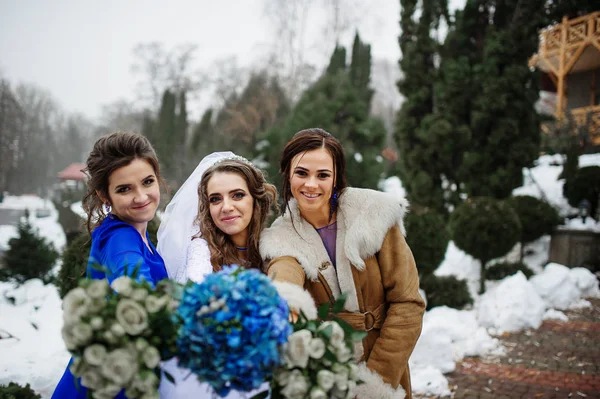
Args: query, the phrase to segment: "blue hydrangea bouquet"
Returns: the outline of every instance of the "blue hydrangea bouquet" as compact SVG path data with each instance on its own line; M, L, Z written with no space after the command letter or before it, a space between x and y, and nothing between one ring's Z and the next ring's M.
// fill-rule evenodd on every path
M190 369L201 381L209 383L218 395L224 397L232 390L247 392L257 388L265 381L270 380L275 369L283 363L281 353L293 329L288 321L289 311L286 301L280 297L269 278L256 270L245 270L234 265L225 267L221 272L208 275L202 283L192 283L187 285L183 292L177 313L181 320L181 324L177 337L179 365Z

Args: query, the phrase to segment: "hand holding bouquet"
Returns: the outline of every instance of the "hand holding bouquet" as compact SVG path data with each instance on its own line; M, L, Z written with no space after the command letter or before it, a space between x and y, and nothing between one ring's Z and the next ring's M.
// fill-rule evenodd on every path
M176 324L172 316L171 309L177 305L171 294L174 288L173 284L167 280L162 280L154 289L147 281L138 282L127 276L116 278L109 287L107 280L81 280L78 287L72 290L64 297L63 312L64 325L62 331L63 339L74 360L69 369L75 377L81 377L81 385L87 387L92 397L100 399L112 399L123 389L129 398L158 398L157 390L159 383L159 362L172 357L176 348Z
M328 321L308 320L302 313L293 325L294 331L290 336L284 352L284 365L277 369L271 384L272 390L271 397L275 399L284 398L288 399L355 398L354 389L360 382L357 376L357 367L353 358L355 341L360 343L365 334L356 331L344 321L331 316L340 311L345 303L345 297L341 296L334 304L332 313L329 312L329 303L319 308L319 316L321 320L332 318Z

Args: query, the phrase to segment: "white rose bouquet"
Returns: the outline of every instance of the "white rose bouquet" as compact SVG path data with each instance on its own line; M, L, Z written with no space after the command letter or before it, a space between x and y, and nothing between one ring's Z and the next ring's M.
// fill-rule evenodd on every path
M173 357L177 348L176 339L178 324L173 316L173 310L178 304L175 298L179 288L176 284L168 280L163 280L154 288L146 281L139 282L127 276L123 276L114 280L109 288L107 280L81 280L78 287L70 291L65 297L63 303L63 321L62 336L67 348L73 356L73 361L69 369L75 377L81 377L81 385L87 388L92 398L103 399L113 398L123 390L128 398L158 398L159 372L159 362Z
M335 313L341 311L345 302L345 297L341 297L334 303L331 312L329 303L319 308L319 320L308 320L301 312L297 321L292 324L294 332L290 336L283 353L284 365L276 369L271 384L271 398L276 399L284 398L289 399L354 398L356 385L362 382L357 378L357 367L354 361L354 343L359 342L364 338L365 333L355 331L352 327L342 320L335 318ZM329 319L324 322L319 321Z

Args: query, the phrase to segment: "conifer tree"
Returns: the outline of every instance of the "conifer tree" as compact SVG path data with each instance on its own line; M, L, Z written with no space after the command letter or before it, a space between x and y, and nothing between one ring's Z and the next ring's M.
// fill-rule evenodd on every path
M25 221L18 226L18 237L9 240L9 248L4 255L3 263L5 268L0 269L0 280L13 280L20 284L24 283L27 279L38 278L47 280L50 272L58 257L58 253L54 250L53 246L49 243L37 233L29 222Z
M156 140L155 147L159 159L164 166L164 175L171 178L173 174L173 161L176 154L174 154L174 143L177 136L176 129L177 129L176 114L176 99L174 94L169 90L165 90L162 99L157 125Z

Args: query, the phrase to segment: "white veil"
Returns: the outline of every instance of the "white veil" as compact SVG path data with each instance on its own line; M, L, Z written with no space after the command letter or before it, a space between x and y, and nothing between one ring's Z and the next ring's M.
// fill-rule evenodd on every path
M197 190L203 174L211 166L218 161L228 158L237 157L233 152L216 152L209 155L204 158L176 193L161 216L161 221L157 235L158 242L157 249L165 263L169 278L182 282L187 275L186 270L187 256L192 237L199 231L197 226L194 226L194 220L197 216L199 200Z

